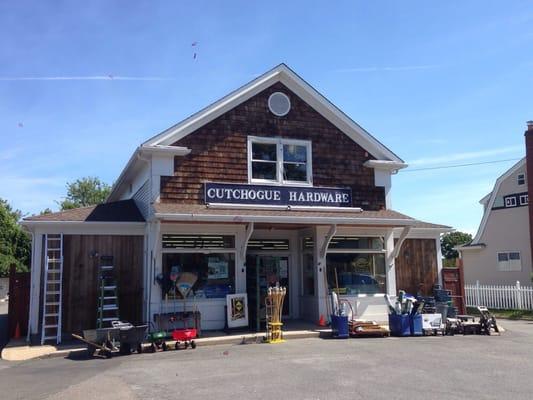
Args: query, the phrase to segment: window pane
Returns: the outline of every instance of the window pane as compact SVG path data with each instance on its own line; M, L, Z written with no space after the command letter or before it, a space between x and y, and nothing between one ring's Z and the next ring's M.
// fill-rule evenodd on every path
M307 146L288 144L283 144L283 161L299 162L303 162L303 163L307 162Z
M252 159L256 160L275 161L277 160L277 145L268 143L252 143Z
M179 288L187 287L187 283L192 285L192 288L187 295L187 297L205 298L225 298L226 294L231 294L235 292L234 288L235 276L235 258L234 254L224 253L213 253L209 254L197 253L175 253L169 254L163 254L163 273L156 278L162 290L163 298L176 299L183 299L182 291Z
M508 261L509 260L508 253L498 253L498 261L500 262L504 261Z
M512 260L520 260L520 253L518 252L510 252L509 255L509 259Z
M306 164L300 164L284 163L284 180L292 181L307 182L307 169Z
M386 282L384 254L330 253L326 257L328 284L331 291L336 285L335 272L336 270L339 286L339 294L365 294L386 293Z
M270 162L252 162L252 178L257 179L277 180L277 172L276 163Z

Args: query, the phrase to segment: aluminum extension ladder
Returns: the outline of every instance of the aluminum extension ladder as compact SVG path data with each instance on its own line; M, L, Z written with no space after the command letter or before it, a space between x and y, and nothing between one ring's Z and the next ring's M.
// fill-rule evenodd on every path
M98 277L98 293L97 316L97 328L109 327L113 321L118 321L119 319L118 292L117 281L115 274L115 269L113 261L113 256L101 256Z
M42 322L41 337L41 345L50 340L54 340L58 345L61 341L62 315L62 284L63 262L63 234L45 234L45 264L43 294Z

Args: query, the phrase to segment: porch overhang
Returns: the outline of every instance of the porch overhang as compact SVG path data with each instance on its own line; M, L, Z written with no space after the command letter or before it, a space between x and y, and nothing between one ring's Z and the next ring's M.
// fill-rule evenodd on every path
M315 225L354 225L359 226L402 227L416 225L416 220L391 210L369 211L356 211L320 210L312 211L308 208L304 210L284 209L267 209L263 208L257 209L250 208L234 209L214 209L205 205L160 203L154 204L155 212L154 217L163 222L229 223L284 224Z

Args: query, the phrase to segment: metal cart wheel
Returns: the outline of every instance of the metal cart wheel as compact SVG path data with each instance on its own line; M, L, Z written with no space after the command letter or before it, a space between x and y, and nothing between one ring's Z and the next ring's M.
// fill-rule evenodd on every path
M142 343L139 343L136 348L137 353L140 354L143 352L143 348Z
M150 351L153 353L157 352L156 351L156 346L153 342L150 347Z
M195 349L197 345L196 344L194 340L192 341L191 342L191 348L194 349Z
M163 341L162 345L162 349L163 351L167 351L168 349L168 347L165 341L164 343Z
M187 341L186 340L184 344L185 348L186 350L189 346L189 342Z
M179 341L176 341L175 346L175 350L180 350Z

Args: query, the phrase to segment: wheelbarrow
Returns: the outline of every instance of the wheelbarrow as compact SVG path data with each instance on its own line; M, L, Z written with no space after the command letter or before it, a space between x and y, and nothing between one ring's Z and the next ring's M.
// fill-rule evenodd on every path
M95 355L96 350L100 350L98 355L108 358L112 357L112 352L119 350L115 345L119 340L119 328L97 328L99 329L83 330L83 337L72 333L72 337L73 337L87 344L87 353L90 358Z

